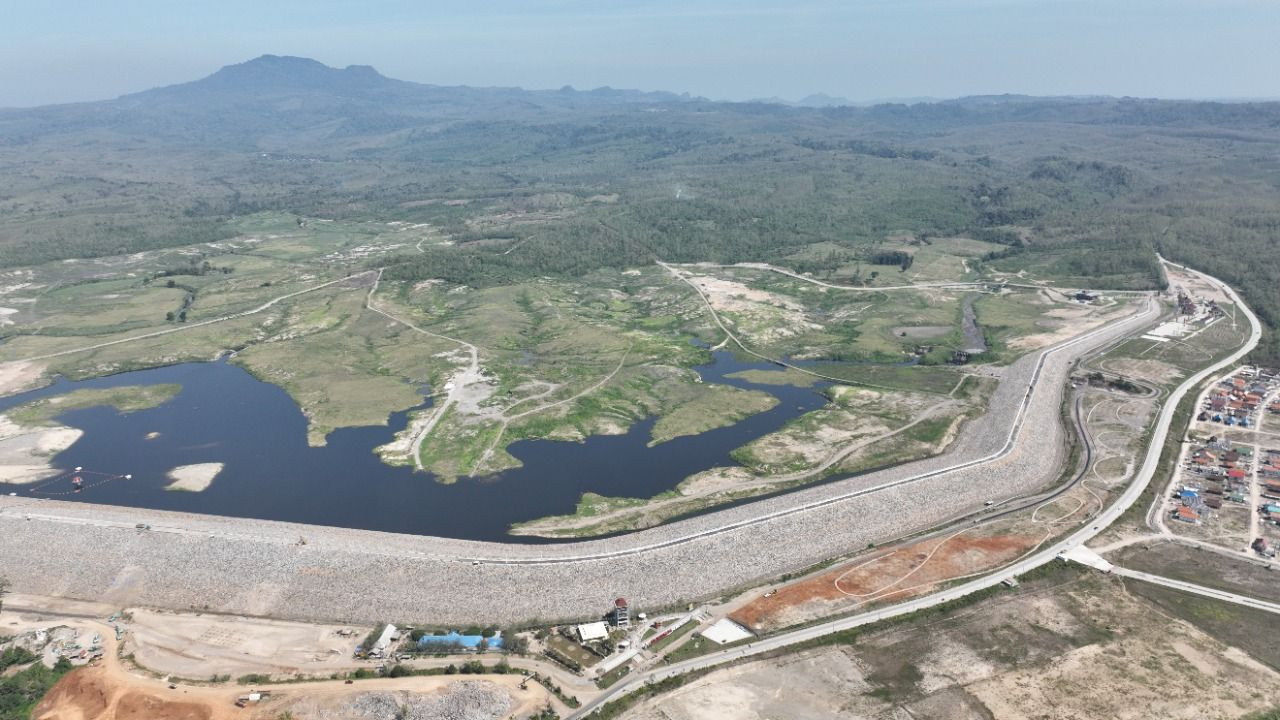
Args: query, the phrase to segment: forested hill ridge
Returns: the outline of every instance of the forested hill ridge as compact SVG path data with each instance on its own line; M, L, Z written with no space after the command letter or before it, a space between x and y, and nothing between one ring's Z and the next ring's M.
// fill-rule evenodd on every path
M224 67L208 77L196 81L154 89L122 97L117 102L127 107L144 108L148 105L175 101L213 106L253 99L274 100L305 95L352 101L364 100L378 103L383 111L425 116L503 109L568 109L637 102L660 103L690 101L692 97L666 92L649 92L603 87L588 91L578 91L568 86L554 91L531 91L513 87L437 86L387 78L369 65L354 65L339 69L327 66L313 59L287 56L265 55L246 62ZM336 112L355 112L359 107L333 107Z
M478 285L662 260L768 261L816 273L936 237L962 236L999 244L982 262L1005 271L1025 269L1085 287L1155 287L1161 282L1154 251L1191 263L1241 287L1271 326L1280 316L1280 103L1218 103L1121 98L996 96L868 107L791 107L768 102L728 103L659 92L448 87L393 80L364 65L337 69L303 58L264 56L195 81L100 102L0 111L0 266L14 266L207 242L231 236L233 218L261 211L283 211L302 217L431 223L453 244L384 261L391 279L438 277Z
M309 58L265 55L250 61L225 67L207 77L190 82L143 91L112 100L0 111L0 143L21 145L52 136L78 135L89 141L134 138L165 145L253 149L261 146L298 149L322 147L326 139L377 134L399 129L433 127L431 120L515 116L532 118L628 103L677 103L692 99L672 93L601 88L580 92L567 87L556 91L428 85L387 78L370 66L330 67ZM110 130L111 138L93 137L94 130Z

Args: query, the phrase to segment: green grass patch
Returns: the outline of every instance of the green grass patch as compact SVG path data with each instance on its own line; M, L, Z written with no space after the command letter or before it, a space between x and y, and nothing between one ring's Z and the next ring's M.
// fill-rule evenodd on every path
M738 379L755 384L766 385L789 385L799 387L810 387L823 381L813 375L790 368L775 370L752 369L730 373L726 377Z
M41 399L20 406L5 413L15 422L27 426L52 424L59 415L74 410L98 406L111 406L123 413L130 413L159 406L173 399L181 390L180 384L158 384L146 386L128 386L100 389L80 389L61 395Z
M630 674L631 668L630 663L625 663L600 676L596 681L597 686L602 689L606 689L615 684L624 677Z
M591 667L603 658L588 650L578 643L559 635L550 635L545 642L547 648L577 664L581 667Z
M652 652L657 653L662 651L676 642L685 635L697 627L698 623L693 620L688 620L681 625L673 630L667 636L652 644L648 649Z
M880 388L886 388L948 395L962 378L956 370L948 367L892 365L818 363L806 368L821 374L850 382Z
M725 385L705 384L694 398L681 404L659 417L653 428L651 445L656 445L681 436L696 435L709 430L732 425L745 418L773 408L779 403L776 398L764 392L747 390Z
M953 423L953 419L948 417L942 417L924 420L903 431L904 436L913 441L930 445L940 443Z

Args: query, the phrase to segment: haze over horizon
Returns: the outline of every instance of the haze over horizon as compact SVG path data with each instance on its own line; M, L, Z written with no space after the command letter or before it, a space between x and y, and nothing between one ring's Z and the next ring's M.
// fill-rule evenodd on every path
M859 102L908 97L954 97L985 94L1094 95L1219 99L1279 97L1280 10L1268 0L1138 0L1121 5L1100 0L861 0L850 3L716 0L693 6L671 2L618 2L605 7L577 0L531 3L500 0L479 9L455 0L421 3L385 0L354 7L289 0L268 4L229 0L215 7L174 9L158 0L129 0L104 8L56 0L13 8L0 36L0 108L97 100L207 76L219 68L265 54L308 56L332 66L372 65L387 77L441 85L595 88L601 86L685 92L723 101L778 97L794 100L818 92Z

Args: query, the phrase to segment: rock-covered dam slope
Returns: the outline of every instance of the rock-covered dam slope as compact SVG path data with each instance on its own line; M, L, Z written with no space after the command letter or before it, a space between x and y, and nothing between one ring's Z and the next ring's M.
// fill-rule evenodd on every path
M698 599L936 525L981 507L984 502L1031 492L1055 480L1061 469L1065 434L1060 415L1066 378L1076 358L1141 328L1159 315L1159 305L1148 297L1135 313L1052 347L1029 354L1009 366L986 414L968 424L947 454L617 537L553 545L502 544L10 497L0 498L0 574L8 577L15 592L109 601L115 603L317 620L364 621L392 620L447 624L479 622L511 623L596 616L618 595L649 608Z

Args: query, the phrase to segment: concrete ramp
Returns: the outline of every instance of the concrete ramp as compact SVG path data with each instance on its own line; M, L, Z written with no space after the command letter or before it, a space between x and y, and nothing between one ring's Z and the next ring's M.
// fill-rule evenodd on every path
M1078 545L1061 553L1058 557L1088 566L1106 573L1110 573L1114 567L1112 564L1084 545Z

